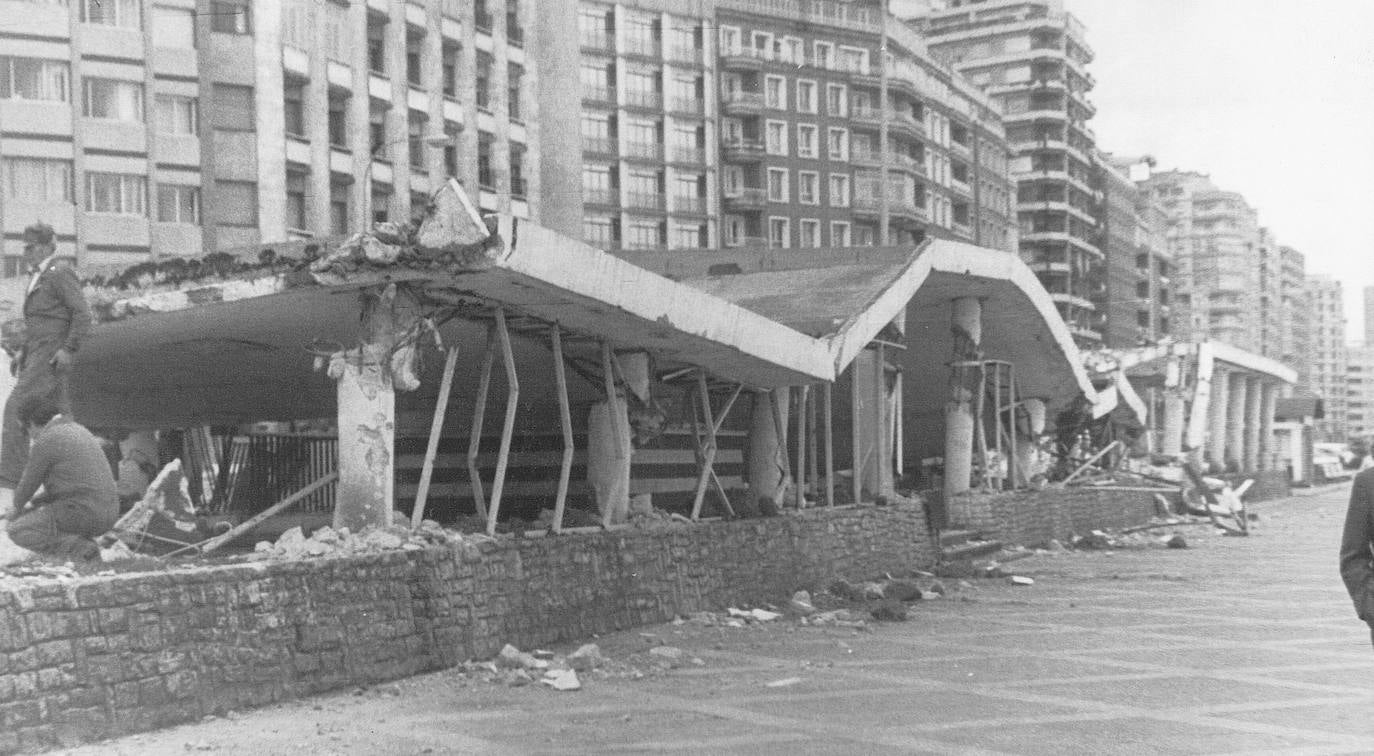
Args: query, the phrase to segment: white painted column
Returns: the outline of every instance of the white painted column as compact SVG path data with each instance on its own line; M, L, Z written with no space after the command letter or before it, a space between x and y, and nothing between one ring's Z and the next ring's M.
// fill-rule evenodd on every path
M877 350L865 349L853 361L853 377L857 384L861 402L856 412L863 430L860 458L863 462L862 485L870 496L884 495L891 487L890 458L886 459L884 436L888 431L888 425L884 410L887 403L878 388L882 380Z
M1244 459L1244 435L1246 415L1247 377L1243 372L1237 372L1230 375L1228 396L1226 447L1225 461L1227 469L1243 469Z
M1252 472L1260 469L1260 460L1261 454L1260 447L1262 408L1261 379L1257 376L1252 376L1246 379L1246 395L1244 439L1244 453L1242 470L1246 472Z
M773 406L774 397L769 391L755 391L750 411L749 464L748 470L750 494L756 504L761 499L767 499L777 506L782 506L785 494L785 450L781 444ZM788 388L775 389L781 394L780 401L788 402ZM787 419L783 412L784 434Z
M1161 431L1161 441L1160 450L1162 454L1176 457L1182 454L1183 442L1183 437L1185 430L1185 405L1183 397L1175 389L1165 389L1163 399L1163 413Z
M631 436L626 399L618 392L612 399L595 402L589 410L588 433L587 481L592 489L598 509L604 519L612 523L625 521L628 513L631 465Z
M1212 374L1209 414L1210 418L1207 442L1207 452L1208 462L1218 467L1224 467L1227 436L1227 408L1229 401L1229 374L1219 368Z
M969 386L974 370L956 365L953 369L952 394L945 408L945 469L944 490L947 497L966 492L970 489L974 437L973 396L974 389ZM953 359L959 362L979 359L981 339L981 303L977 298L963 297L952 301L952 327L955 345Z
M1260 445L1260 464L1259 469L1266 470L1277 469L1277 446L1274 434L1274 418L1276 410L1276 404L1279 393L1279 388L1273 381L1266 381L1262 384L1261 393Z

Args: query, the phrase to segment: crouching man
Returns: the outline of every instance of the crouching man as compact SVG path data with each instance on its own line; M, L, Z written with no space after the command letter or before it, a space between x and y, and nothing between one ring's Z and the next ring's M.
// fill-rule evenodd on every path
M42 395L27 397L18 409L18 416L33 443L8 516L8 534L16 545L52 559L78 562L99 560L100 554L96 539L115 525L119 513L116 483L98 438L67 415L61 414L53 398ZM40 485L45 492L35 497Z

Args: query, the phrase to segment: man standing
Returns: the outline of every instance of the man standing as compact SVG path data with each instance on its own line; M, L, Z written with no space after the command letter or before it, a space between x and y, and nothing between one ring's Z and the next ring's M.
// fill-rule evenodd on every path
M5 405L0 438L0 489L14 490L25 467L29 441L17 410L31 396L51 396L62 413L71 415L69 379L76 351L90 331L92 318L79 281L70 264L57 258L53 228L37 222L24 230L24 259L31 273L23 306L24 324L23 345L16 360L16 384ZM6 497L0 494L0 506Z
M1370 549L1374 541L1374 469L1368 469L1361 472L1355 477L1345 522L1340 551L1340 571L1359 618L1371 626L1371 640L1374 641L1374 552Z
M14 497L16 504L4 515L10 520L7 531L15 545L63 561L92 561L100 559L99 545L94 540L114 526L120 512L115 480L99 439L68 416L60 413L54 399L48 396L31 396L19 407L19 415L34 442ZM40 485L45 493L35 497Z

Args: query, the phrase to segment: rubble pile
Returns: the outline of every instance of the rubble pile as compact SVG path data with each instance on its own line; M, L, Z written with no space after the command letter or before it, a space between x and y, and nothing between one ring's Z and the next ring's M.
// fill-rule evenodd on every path
M399 550L416 551L432 546L443 546L461 543L486 536L463 535L455 531L447 530L434 521L426 520L416 531L402 525L383 528L370 527L354 535L348 528L334 529L328 526L321 527L307 537L299 526L286 531L275 542L261 541L256 544L253 553L247 557L251 561L283 561L317 557L357 555Z

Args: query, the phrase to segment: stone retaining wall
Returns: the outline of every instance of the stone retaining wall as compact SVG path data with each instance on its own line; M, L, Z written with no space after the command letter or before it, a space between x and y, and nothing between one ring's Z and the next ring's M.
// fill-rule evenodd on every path
M979 531L991 539L1027 546L1043 544L1052 539L1066 541L1071 534L1086 534L1095 529L1118 529L1146 523L1157 512L1153 495L1147 492L1093 490L1089 488L1048 488L1044 490L965 494L952 498L949 509L951 523L957 527Z
M474 542L457 547L294 562L211 565L171 572L25 582L0 586L0 753L37 750L150 729L345 686L393 679L492 655L507 641L525 649L668 619L677 614L750 602L775 601L800 588L816 589L835 576L858 578L931 565L936 557L920 505L814 509L771 519L708 523L655 531L630 531Z

